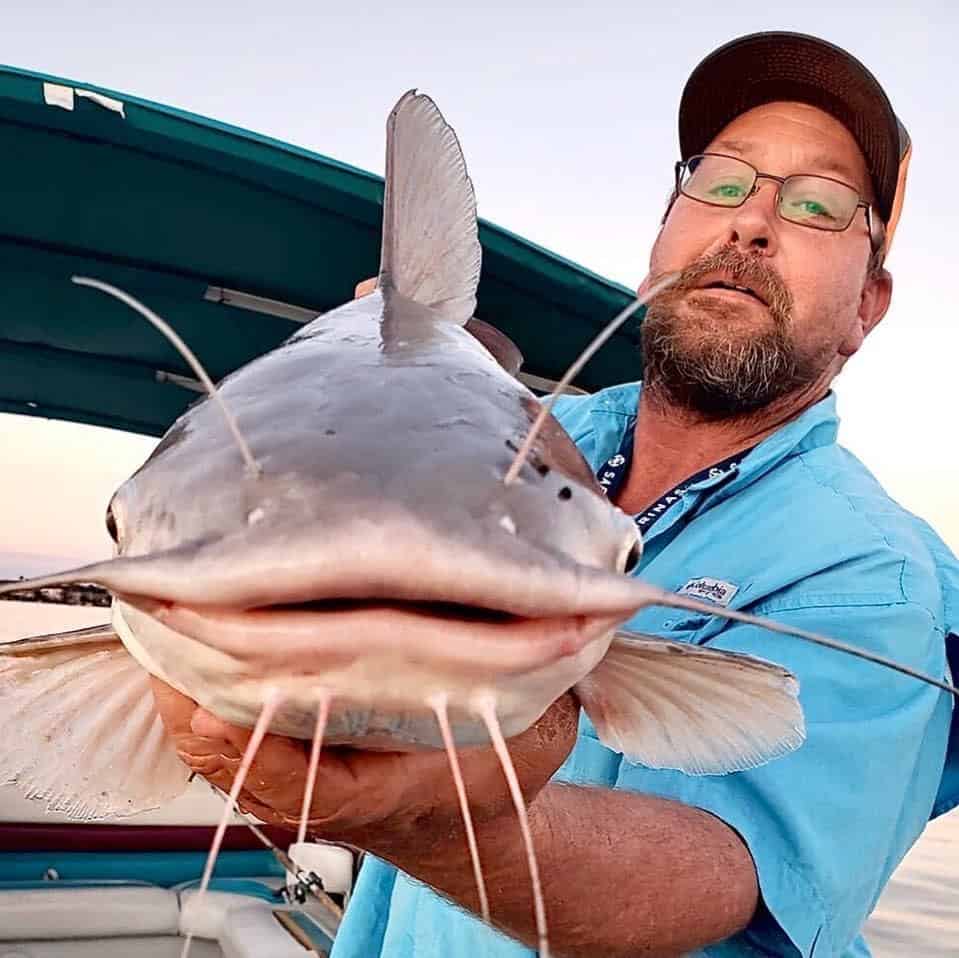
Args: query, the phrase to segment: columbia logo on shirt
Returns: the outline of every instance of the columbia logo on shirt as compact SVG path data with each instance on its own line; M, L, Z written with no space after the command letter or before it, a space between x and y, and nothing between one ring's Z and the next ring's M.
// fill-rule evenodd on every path
M740 588L735 584L710 577L698 577L690 580L678 590L678 595L686 595L694 598L711 602L722 606L727 607Z

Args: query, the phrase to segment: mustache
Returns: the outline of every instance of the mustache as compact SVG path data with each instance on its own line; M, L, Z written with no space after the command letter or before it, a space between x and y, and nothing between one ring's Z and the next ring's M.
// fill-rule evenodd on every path
M657 298L677 297L690 290L696 288L703 277L718 272L725 274L738 285L747 286L762 296L776 318L781 319L788 316L792 308L792 296L783 279L773 267L755 254L747 254L732 246L727 246L711 254L701 257L683 269L675 283Z

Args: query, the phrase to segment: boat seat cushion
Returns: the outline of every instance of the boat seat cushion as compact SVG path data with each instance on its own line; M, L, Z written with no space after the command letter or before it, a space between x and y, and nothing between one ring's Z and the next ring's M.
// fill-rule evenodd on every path
M179 928L179 906L177 893L166 888L122 886L111 888L105 897L104 887L84 887L0 890L0 941L23 941L33 939L54 939L112 937L127 935L177 935Z

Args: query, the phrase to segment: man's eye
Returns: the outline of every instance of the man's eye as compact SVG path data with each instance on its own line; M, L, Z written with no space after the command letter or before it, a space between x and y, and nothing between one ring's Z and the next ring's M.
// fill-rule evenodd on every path
M796 200L791 205L794 215L800 218L809 219L819 219L832 220L836 218L828 207L818 200L810 199Z
M737 183L715 183L710 190L710 195L724 199L734 199L743 196L743 187Z

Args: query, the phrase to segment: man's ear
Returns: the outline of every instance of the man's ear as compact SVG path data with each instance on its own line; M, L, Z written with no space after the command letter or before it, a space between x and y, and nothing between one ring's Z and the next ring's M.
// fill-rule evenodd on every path
M888 270L881 268L867 278L861 296L859 314L863 338L880 322L890 305L893 288L893 278Z
M860 348L866 336L875 328L886 313L890 305L893 287L893 278L887 269L880 269L866 279L860 298L857 320L847 339L840 348L840 354L848 358Z

